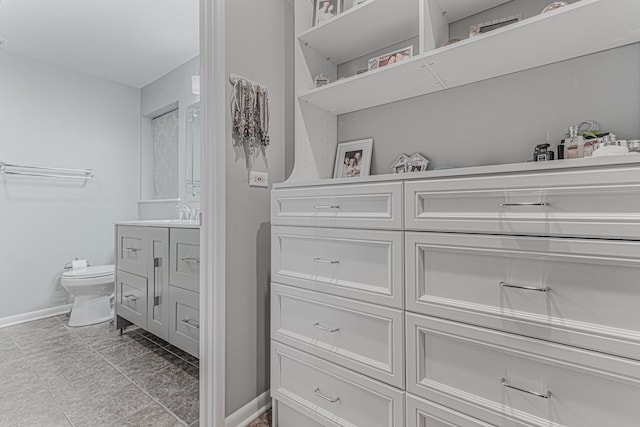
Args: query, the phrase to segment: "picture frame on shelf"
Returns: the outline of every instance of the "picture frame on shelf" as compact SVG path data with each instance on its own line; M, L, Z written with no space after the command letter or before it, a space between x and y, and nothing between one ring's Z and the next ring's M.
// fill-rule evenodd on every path
M371 137L365 139L339 143L337 147L333 178L352 178L356 177L369 176L371 167L373 142Z
M343 11L343 0L313 0L313 15L312 28L334 18Z
M403 153L392 163L390 167L392 171L392 173L397 174L403 173L407 172L407 164L409 159L408 155Z
M372 70L384 67L413 57L413 45L407 47L385 54L380 56L369 59L368 64L368 70Z
M517 14L515 15L509 16L485 22L479 24L475 24L470 26L469 37L474 37L521 21L523 18L523 14Z
M419 153L416 153L407 160L406 169L407 172L422 172L427 171L430 160L424 156Z

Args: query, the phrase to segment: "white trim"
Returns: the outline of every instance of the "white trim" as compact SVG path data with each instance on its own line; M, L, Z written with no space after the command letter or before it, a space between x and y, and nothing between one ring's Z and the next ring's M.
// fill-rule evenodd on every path
M2 318L0 318L0 328L2 328L32 321L47 318L67 313L72 309L72 304L64 305L31 312Z
M201 241L201 259L205 260L201 265L200 300L200 380L200 425L208 427L225 427L225 387L226 269L225 263L226 229L226 128L226 47L226 23L225 0L200 0L200 58L202 130L201 194L202 216Z
M272 407L272 403L269 389L252 401L229 416L226 420L226 427L245 427L255 420Z

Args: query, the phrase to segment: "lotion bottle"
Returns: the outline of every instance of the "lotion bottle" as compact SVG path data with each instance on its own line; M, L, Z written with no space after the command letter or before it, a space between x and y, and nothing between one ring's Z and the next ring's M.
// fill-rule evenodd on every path
M583 157L584 144L583 137L578 135L578 126L571 126L569 129L569 137L565 139L564 144L564 159L573 159Z

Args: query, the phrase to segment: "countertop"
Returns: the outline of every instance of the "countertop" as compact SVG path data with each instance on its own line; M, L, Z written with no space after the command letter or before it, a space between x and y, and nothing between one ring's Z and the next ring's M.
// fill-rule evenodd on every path
M186 228L197 229L201 227L197 222L193 221L189 221L174 219L169 220L142 220L120 221L114 222L114 225L133 226L159 227L168 228Z

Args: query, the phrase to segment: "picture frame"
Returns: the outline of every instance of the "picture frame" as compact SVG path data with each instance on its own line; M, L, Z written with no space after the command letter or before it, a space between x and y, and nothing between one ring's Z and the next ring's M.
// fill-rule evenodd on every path
M430 162L429 159L419 153L415 153L415 154L411 156L408 160L406 164L406 172L423 172L427 171Z
M485 22L479 24L475 24L470 26L469 37L474 37L512 24L520 21L524 18L522 14L515 15L509 16Z
M313 11L312 28L334 18L343 12L344 0L313 0Z
M368 64L368 70L372 70L384 67L413 57L413 45L376 57L369 59Z
M366 176L370 176L370 171L372 158L373 138L365 139L339 143L336 150L336 157L333 178L352 178Z
M409 159L408 155L403 153L392 163L390 167L392 171L392 173L397 174L403 173L407 172L407 164Z
M315 86L317 88L325 86L329 84L329 79L321 73L318 77L317 75L314 80Z

